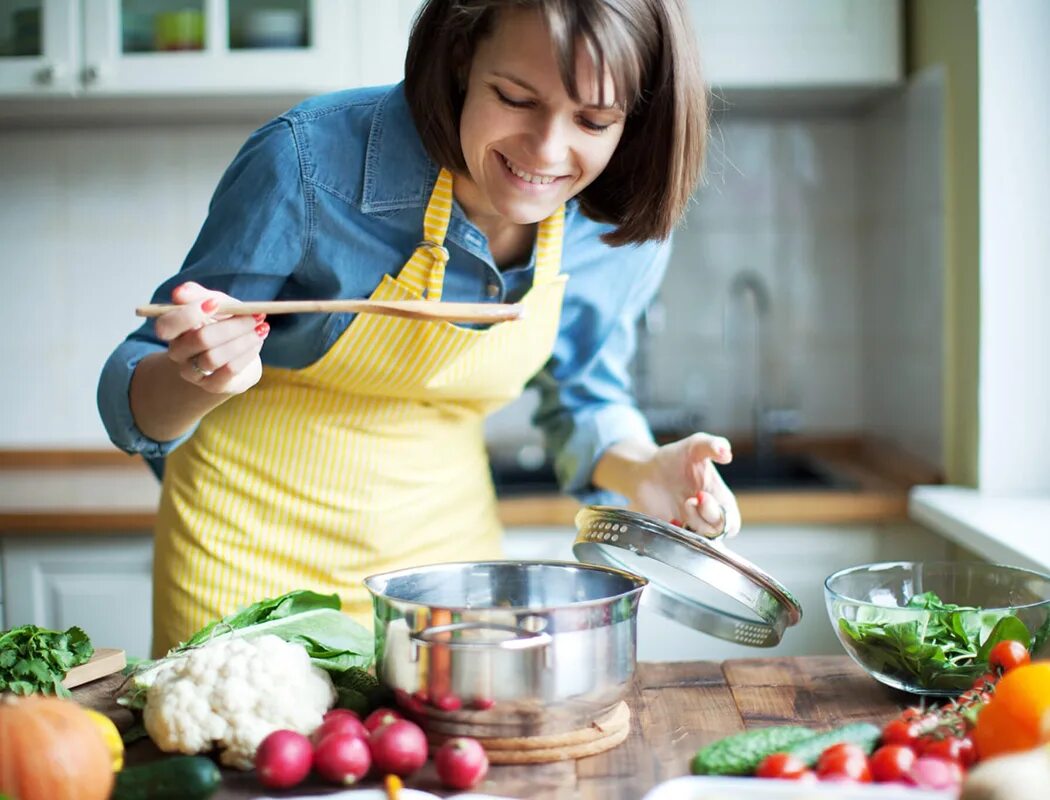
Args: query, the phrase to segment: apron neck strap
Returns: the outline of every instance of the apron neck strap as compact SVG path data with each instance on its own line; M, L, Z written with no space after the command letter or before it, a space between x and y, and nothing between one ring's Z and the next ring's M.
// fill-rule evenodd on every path
M424 216L424 238L416 247L412 255L401 271L399 277L402 282L430 300L440 301L446 265L450 255L444 244L453 205L453 179L450 170L441 168ZM540 223L537 234L536 264L533 286L553 281L560 272L565 210L563 204L550 216Z
M446 264L449 259L449 253L444 244L453 204L453 187L452 174L442 167L430 197L424 217L424 239L418 244L409 260L401 270L399 278L402 282L430 300L440 301Z

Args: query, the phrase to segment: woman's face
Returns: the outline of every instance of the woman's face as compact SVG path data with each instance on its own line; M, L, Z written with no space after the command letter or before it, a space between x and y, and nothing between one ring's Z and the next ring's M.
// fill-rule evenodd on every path
M506 10L499 15L491 35L479 42L471 65L460 127L460 137L471 185L464 187L476 208L467 208L473 215L498 216L517 224L532 224L545 218L591 183L608 163L623 133L624 113L614 102L615 88L609 74L601 76L605 91L601 93L598 74L584 47L578 47L576 74L581 100L573 101L562 84L552 44L541 14L530 10ZM599 105L603 96L608 105Z

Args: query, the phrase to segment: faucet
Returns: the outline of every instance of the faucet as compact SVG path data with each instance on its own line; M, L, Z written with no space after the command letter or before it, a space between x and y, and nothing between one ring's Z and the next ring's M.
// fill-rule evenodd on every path
M728 301L724 307L723 326L723 345L728 344L730 319L736 301L750 296L754 312L753 386L752 427L756 461L761 464L772 456L774 431L770 428L766 410L763 375L765 362L765 348L768 343L766 330L771 303L770 293L767 284L760 274L751 270L744 270L735 275L728 288Z

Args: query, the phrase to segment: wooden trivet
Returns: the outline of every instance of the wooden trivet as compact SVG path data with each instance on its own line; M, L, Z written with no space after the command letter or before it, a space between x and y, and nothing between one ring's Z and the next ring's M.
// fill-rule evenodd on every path
M524 764L547 763L580 758L604 752L622 743L628 736L630 729L630 712L626 703L621 701L616 707L586 727L574 731L557 734L508 738L478 738L492 764ZM428 732L429 743L435 748L453 736Z

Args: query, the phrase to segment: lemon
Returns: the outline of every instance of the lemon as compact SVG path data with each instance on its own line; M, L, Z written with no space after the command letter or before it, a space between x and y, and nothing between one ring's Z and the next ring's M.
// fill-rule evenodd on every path
M124 745L120 734L112 720L100 712L90 709L84 709L95 724L101 734L111 756L112 768L115 773L122 769L124 760Z

